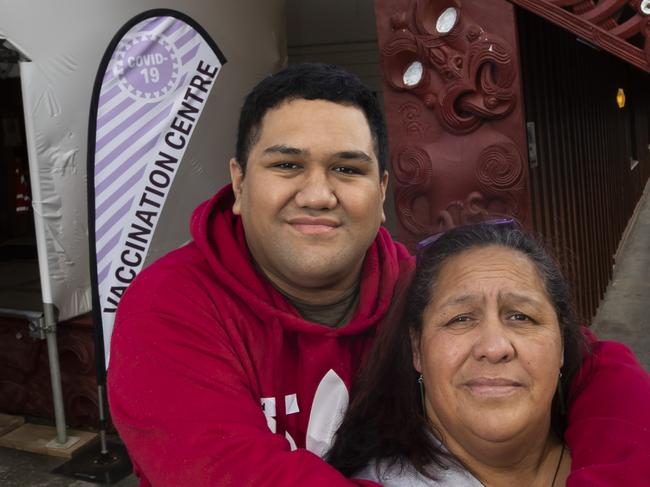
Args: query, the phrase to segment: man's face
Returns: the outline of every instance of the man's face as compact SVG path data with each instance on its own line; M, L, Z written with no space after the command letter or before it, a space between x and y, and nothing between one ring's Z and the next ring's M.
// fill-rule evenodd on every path
M250 148L245 177L234 158L229 164L236 198L233 211L241 216L249 248L258 266L277 287L297 298L313 302L322 302L355 285L367 250L384 220L383 205L388 175L380 175L378 163L368 122L359 108L326 101L298 99L286 102L267 112L263 118L256 143Z

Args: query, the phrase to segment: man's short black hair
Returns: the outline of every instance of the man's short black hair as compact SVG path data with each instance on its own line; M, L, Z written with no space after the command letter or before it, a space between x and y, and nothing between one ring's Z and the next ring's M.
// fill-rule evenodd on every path
M378 159L380 178L384 172L388 155L386 128L384 118L377 99L369 89L357 77L337 65L314 63L304 63L289 66L281 71L262 80L246 97L240 114L236 150L236 158L244 174L250 150L257 140L263 117L270 110L285 102L297 99L314 100L325 100L344 105L355 106L362 110L368 122Z

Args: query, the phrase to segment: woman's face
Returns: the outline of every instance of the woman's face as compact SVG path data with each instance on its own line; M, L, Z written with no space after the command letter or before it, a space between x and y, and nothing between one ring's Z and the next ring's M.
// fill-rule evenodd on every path
M548 434L550 423L550 409L563 361L563 351L561 333L556 314L535 266L523 253L494 245L469 250L451 258L442 266L432 298L424 312L422 333L419 341L414 339L414 367L423 374L427 413L448 444L495 444L536 434Z

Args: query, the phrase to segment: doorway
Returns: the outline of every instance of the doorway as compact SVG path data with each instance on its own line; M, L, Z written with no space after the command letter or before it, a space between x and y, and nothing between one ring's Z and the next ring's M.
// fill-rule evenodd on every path
M30 179L25 132L25 126L19 66L19 54L4 41L0 39L0 309L34 311L42 309L42 302L33 211L31 197Z

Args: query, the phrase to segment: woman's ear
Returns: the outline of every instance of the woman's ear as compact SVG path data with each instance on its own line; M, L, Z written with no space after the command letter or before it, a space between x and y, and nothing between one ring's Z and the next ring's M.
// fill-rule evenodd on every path
M418 336L411 329L410 334L411 346L412 354L413 366L417 372L422 373L421 361L420 350L420 340Z

